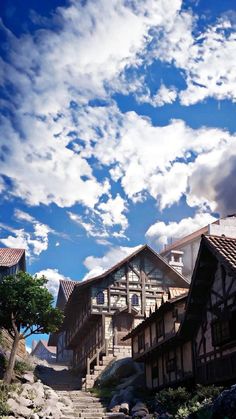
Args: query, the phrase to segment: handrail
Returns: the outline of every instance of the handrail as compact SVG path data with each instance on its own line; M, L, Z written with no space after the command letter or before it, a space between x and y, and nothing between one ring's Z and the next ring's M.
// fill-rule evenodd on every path
M87 374L90 374L90 368L91 364L95 359L96 361L96 365L99 365L100 356L103 351L105 350L105 354L107 357L108 353L108 348L109 340L107 339L105 339L105 343L99 348L97 349L95 354L91 357L93 358L87 358Z

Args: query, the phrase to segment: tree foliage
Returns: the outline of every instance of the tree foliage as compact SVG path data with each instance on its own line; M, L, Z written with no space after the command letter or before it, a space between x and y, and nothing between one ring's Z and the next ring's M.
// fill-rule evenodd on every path
M63 314L59 309L53 307L53 297L49 292L45 286L48 280L44 277L39 278L36 276L34 277L27 273L20 272L15 275L10 275L3 278L0 283L0 328L5 328L13 339L13 344L9 362L9 366L6 372L7 377L6 381L10 383L10 378L13 370L17 348L20 340L28 337L33 334L56 332L62 323L63 319Z
M25 338L36 333L44 333L55 332L60 326L63 319L63 315L59 309L53 307L53 297L49 292L45 286L47 282L46 277L36 278L27 273L20 272L15 275L11 275L4 277L0 283L0 326L6 329L13 339L17 330Z

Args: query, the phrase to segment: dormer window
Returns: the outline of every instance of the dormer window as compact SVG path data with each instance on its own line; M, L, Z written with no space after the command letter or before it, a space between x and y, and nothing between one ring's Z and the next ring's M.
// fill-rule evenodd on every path
M96 300L98 305L103 305L104 303L104 293L101 291L97 293Z
M131 298L131 304L134 306L138 306L139 304L139 296L137 294L133 294Z

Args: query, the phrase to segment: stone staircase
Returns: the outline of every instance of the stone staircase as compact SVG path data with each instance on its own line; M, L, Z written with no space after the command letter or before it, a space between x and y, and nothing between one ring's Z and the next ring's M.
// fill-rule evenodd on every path
M94 387L94 385L97 379L100 375L110 363L116 360L116 357L112 354L106 354L108 355L103 355L100 361L99 360L99 365L95 365L92 371L90 369L90 373L86 374L85 378L82 378L82 390L86 390L86 391Z
M92 394L88 392L78 391L74 391L70 392L66 391L56 391L61 398L65 397L69 397L72 403L70 407L65 408L63 411L63 415L60 419L72 419L76 418L85 419L106 419L109 417L106 413L106 405L105 401L93 396Z

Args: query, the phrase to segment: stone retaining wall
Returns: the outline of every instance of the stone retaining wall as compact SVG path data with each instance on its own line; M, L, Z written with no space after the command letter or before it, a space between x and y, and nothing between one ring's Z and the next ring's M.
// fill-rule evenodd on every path
M4 350L6 350L10 351L12 346L12 339L11 337L6 330L3 329L0 331L3 343L2 346ZM17 355L20 359L21 360L25 360L27 353L26 351L25 340L21 340L19 344ZM0 345L1 347L1 342Z

